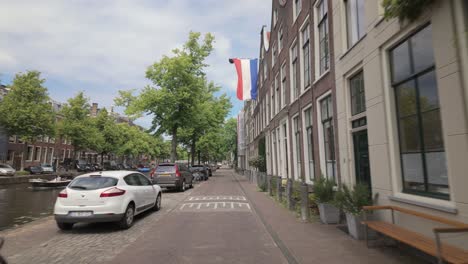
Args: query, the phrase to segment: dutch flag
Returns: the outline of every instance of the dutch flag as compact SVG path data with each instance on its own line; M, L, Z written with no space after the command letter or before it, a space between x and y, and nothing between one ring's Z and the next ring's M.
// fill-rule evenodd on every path
M256 100L257 96L257 69L258 59L241 59L236 58L228 60L235 65L238 77L237 92L237 98L240 100L247 100L251 99Z

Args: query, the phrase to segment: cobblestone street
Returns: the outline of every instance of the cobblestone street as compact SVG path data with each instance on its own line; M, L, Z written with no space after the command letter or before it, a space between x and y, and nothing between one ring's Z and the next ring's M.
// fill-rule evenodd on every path
M115 225L103 223L97 224L86 224L78 225L70 232L62 232L56 227L54 217L48 217L23 226L13 230L8 230L0 233L0 236L6 237L6 243L3 253L7 258L10 263L95 263L104 262L110 260L145 233L158 228L158 221L177 207L179 203L192 193L193 189L184 193L172 192L165 192L163 195L162 209L158 212L147 212L137 217L137 220L132 228L123 231L118 229ZM196 186L200 186L206 183L203 183Z

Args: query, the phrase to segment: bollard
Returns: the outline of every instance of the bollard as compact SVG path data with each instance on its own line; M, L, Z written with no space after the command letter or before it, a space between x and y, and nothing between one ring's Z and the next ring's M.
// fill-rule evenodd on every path
M274 176L270 175L267 175L266 180L267 178L267 189L270 196L273 196L272 183L272 177Z
M302 182L300 186L301 200L301 217L302 221L308 221L309 219L309 199L308 194L309 196L308 189L308 185L304 182Z
M279 202L282 202L282 178L281 176L277 176L276 189L277 187L277 198Z
M292 197L293 187L293 183L292 179L289 178L287 179L286 190L287 207L289 210L293 210L294 208L294 202Z

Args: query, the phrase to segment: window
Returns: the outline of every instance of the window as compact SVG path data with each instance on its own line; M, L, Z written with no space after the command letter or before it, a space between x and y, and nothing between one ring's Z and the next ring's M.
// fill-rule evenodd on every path
M298 98L299 94L298 83L297 79L298 65L297 46L295 43L291 49L291 96L292 100L290 100L291 102Z
M336 164L334 142L334 136L333 113L333 107L331 94L324 99L320 101L321 115L321 119L323 131L324 149L326 172L326 176L327 178L336 180Z
M304 89L310 85L310 55L309 34L309 27L308 25L301 31L302 49L302 55L303 71L304 85Z
M365 10L364 6L365 6L364 0L346 0L345 2L346 8L347 30L348 48L352 47L355 43L363 37L365 33Z
M15 152L12 150L8 150L8 158L7 156L8 160L8 161L12 162L14 160Z
M351 113L352 115L356 115L365 111L366 111L365 95L364 88L364 80L363 73L361 70L361 72L357 74L353 77L350 79L350 83L351 105Z
M278 19L278 10L276 9L274 9L273 14L273 26L276 26Z
M34 148L32 146L28 146L27 149L27 154L26 156L28 161L32 161L33 160L33 156Z
M282 155L282 158L284 158L282 163L283 167L282 168L284 173L283 176L284 178L288 178L288 174L289 170L288 165L289 165L288 160L288 140L287 125L285 122L282 127L283 127L282 131L283 133L283 149L281 153L285 155Z
M301 176L301 156L300 137L300 131L299 116L297 116L293 118L293 127L295 150L294 156L296 168L295 166L295 180L299 180Z
M44 137L44 142L47 143L49 142L49 137L47 136Z
M66 151L64 148L61 152L61 157L60 158L63 162L65 159Z
M50 157L49 162L52 163L54 158L54 148L49 148L48 155L50 155Z
M10 136L9 139L10 144L11 143L15 143L16 141L16 136Z
M49 140L49 143L55 143L55 138L51 137Z
M280 28L278 32L278 50L281 51L283 47L283 43L282 45L283 39L283 28Z
M432 43L432 27L429 25L390 51L392 79L396 104L400 146L401 166L403 181L403 191L416 194L427 195L439 198L448 199L449 193L446 158L442 130L438 92Z
M267 107L267 117L266 115L267 121L271 120L271 116L272 116L271 112L270 103L270 96L267 92L266 96L267 104L266 109Z
M280 96L279 77L280 76L276 75L274 83L275 88L276 92L275 113L278 113L281 109L280 100Z
M272 133L272 144L273 148L272 152L273 164L273 173L276 174L277 172L276 167L278 163L277 156L277 146L276 137L276 133L275 128Z
M271 114L272 114L271 118L273 119L276 114L275 109L276 111L275 104L275 90L273 86L271 92L272 93L271 98Z
M299 14L300 14L302 6L302 0L294 0L293 9L293 15L294 21L295 21Z
M281 103L281 108L285 107L286 105L286 63L284 63L281 68L281 73L280 71L281 79L281 88L282 92Z
M267 62L267 61L268 60L264 59L263 64L264 68L263 66L263 75L264 73L263 78L265 81L268 77L267 74L268 76L268 72L267 65L268 67Z
M308 173L308 177L309 181L313 181L315 177L314 176L314 159L313 150L314 152L313 143L313 130L312 123L313 125L312 118L312 107L311 107L304 111L304 116L306 135L305 133L306 138L307 156L308 163L307 165Z
M273 44L272 51L272 67L274 66L276 62L277 52L276 44Z
M41 156L41 147L35 147L34 159L35 161L39 161Z
M319 59L319 65L320 69L319 74L320 75L324 74L330 67L329 48L329 41L328 18L328 8L326 0L322 0L317 6L316 8L318 20L317 19L318 35Z

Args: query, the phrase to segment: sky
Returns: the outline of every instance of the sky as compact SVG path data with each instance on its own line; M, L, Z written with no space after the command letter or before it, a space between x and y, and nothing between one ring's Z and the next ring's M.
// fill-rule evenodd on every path
M170 55L173 48L181 46L186 40L190 31L196 31L204 34L210 32L215 35L214 50L206 62L210 65L206 69L208 79L221 86L221 92L228 93L234 106L229 116L236 116L243 104L235 95L237 78L234 66L227 62L230 57L257 58L259 53L260 33L262 25L270 25L271 1L261 0L65 0L0 0L0 72L0 80L2 84L9 84L16 73L31 70L39 70L52 99L62 102L82 91L89 97L91 103L96 102L101 107L110 108L118 94L118 90L139 89L150 83L145 77L146 68L156 62L164 55ZM148 128L152 122L150 116L139 119L136 123Z

